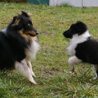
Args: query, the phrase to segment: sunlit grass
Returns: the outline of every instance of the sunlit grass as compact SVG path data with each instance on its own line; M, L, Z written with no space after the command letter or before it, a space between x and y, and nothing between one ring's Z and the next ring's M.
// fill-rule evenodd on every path
M67 30L71 24L77 21L82 21L86 23L88 25L90 33L92 34L94 38L98 39L98 33L97 35L98 29L98 8L78 8L67 6L66 5L57 7L53 7L42 5L38 6L38 5L27 4L17 3L0 3L0 29L4 29L9 23L13 17L14 16L21 13L21 10L27 11L33 15L31 16L34 26L40 34L39 33L39 37L41 48L42 49L38 52L36 61L32 62L34 72L35 72L37 76L35 79L37 81L38 85L33 85L26 79L17 72L16 71L0 72L0 98L97 98L98 96L98 81L93 81L92 79L95 75L95 73L92 67L86 64L82 64L74 66L77 73L76 75L73 75L69 73L69 67L67 61L70 56L69 56L67 52L67 48L69 44L69 39L65 39L62 35L63 31Z

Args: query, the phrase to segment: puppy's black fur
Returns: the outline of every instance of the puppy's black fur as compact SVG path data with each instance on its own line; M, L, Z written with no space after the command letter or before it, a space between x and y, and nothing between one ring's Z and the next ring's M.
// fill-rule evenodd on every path
M88 30L87 26L85 26L87 25L82 22L78 21L76 23L71 25L70 28L71 29L69 29L62 34L67 38L72 38L74 36L72 35L78 34L79 35L83 34L86 30Z
M85 23L79 21L77 22L76 23L71 25L71 26L68 30L63 33L63 34L66 38L70 38L71 39L71 43L69 47L68 48L69 54L73 55L71 56L73 57L69 58L68 62L70 67L71 71L74 72L74 67L73 67L75 63L84 62L88 63L93 64L95 65L95 69L98 76L98 42L94 39L92 39L90 35L87 27Z
M93 64L98 64L98 51L97 53L98 49L98 42L96 40L89 38L88 39L88 40L82 43L78 44L76 48L75 47L76 53L75 55L84 62L90 63Z

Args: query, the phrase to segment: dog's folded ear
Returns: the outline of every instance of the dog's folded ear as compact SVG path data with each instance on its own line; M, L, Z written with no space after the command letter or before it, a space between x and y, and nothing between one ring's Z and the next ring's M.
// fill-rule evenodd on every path
M76 23L77 27L82 29L88 26L85 25L87 24L82 23L84 22L78 21Z
M77 21L75 24L76 29L79 35L80 35L87 30L88 30L88 28L85 23L81 22L82 21Z
M80 28L81 28L83 23L81 21L77 21L76 24L77 27Z
M23 13L21 15L28 17L29 17L29 14L27 12L23 11L20 11Z
M15 21L17 17L18 16L14 16L13 19L13 21Z
M15 16L14 18L13 16L13 21L12 28L14 26L18 26L20 21L22 20L22 18L17 16Z

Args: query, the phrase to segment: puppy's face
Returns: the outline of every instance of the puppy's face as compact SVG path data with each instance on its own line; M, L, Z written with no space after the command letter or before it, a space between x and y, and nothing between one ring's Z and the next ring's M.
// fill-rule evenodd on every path
M81 35L88 30L87 26L82 22L78 21L76 23L71 25L69 29L62 34L67 38L70 38L71 39L74 35L78 34L76 35Z
M38 33L33 26L33 24L30 17L26 12L22 11L22 14L14 17L11 25L12 29L20 31L24 34L29 35L33 37L37 35Z

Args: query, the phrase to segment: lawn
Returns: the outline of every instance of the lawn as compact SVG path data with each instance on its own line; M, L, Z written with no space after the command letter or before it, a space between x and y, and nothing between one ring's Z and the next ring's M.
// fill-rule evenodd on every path
M72 7L65 5L57 7L42 6L42 5L38 6L38 5L27 4L17 3L0 3L0 28L1 30L7 26L13 17L14 16L21 13L21 10L26 11L32 14L32 16L31 16L34 26L37 30L39 33L39 37L41 48L37 55L36 61L32 61L32 66L34 71L37 76L34 80L39 84L37 85L32 85L32 84L28 82L28 80L16 71L12 71L0 72L0 98L98 98L98 82L97 80L95 81L91 79L95 76L95 71L94 71L92 66L87 64L82 64L74 66L77 73L76 75L73 75L69 73L68 58L70 57L67 52L67 48L69 44L69 39L65 39L62 34L64 31L68 29L71 24L79 20L85 22L88 26L89 30L92 35L92 37L97 39L98 37L98 8L78 8Z

